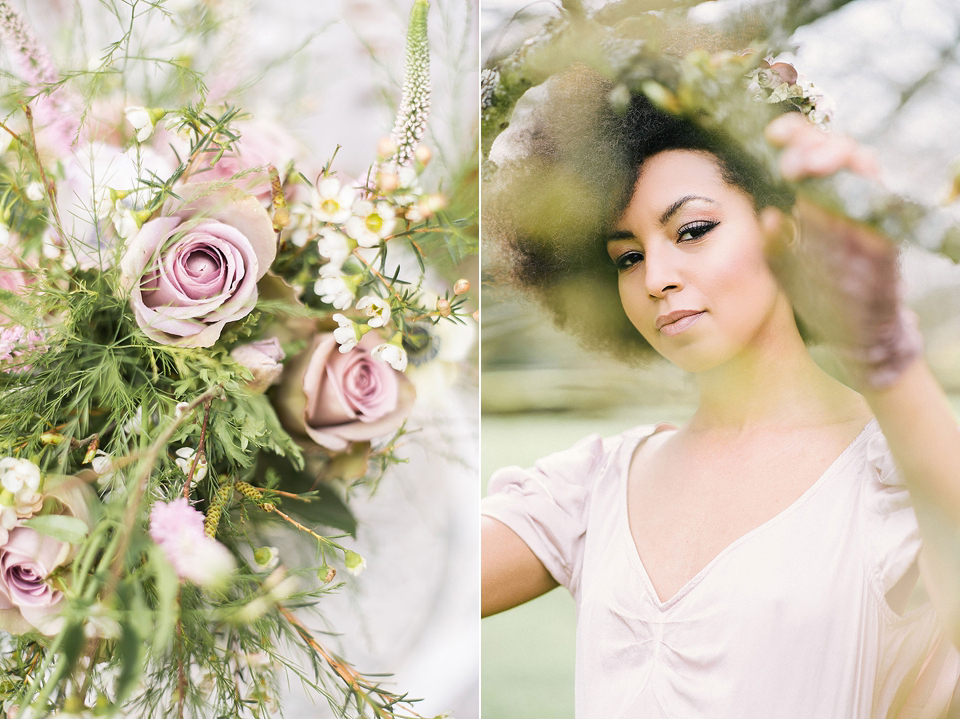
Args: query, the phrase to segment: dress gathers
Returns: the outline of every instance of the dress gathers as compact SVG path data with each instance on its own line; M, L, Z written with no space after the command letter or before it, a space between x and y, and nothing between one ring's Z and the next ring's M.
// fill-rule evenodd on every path
M607 439L592 434L569 449L541 459L532 469L506 468L494 474L482 512L506 524L527 544L558 582L571 590L577 605L576 719L931 719L945 716L960 673L960 655L945 637L931 603L918 584L907 607L899 614L887 603L887 593L914 570L921 541L914 511L883 436L874 419L801 497L773 518L734 541L668 600L660 601L637 553L627 518L627 475L635 450L656 428L639 427Z

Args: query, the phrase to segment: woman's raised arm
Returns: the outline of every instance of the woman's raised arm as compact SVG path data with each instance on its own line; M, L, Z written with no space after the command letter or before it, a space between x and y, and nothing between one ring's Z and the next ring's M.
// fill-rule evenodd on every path
M789 250L792 229L773 211L763 219L773 247L771 263L786 288L799 314L846 357L852 383L865 397L882 431L916 508L923 547L917 564L945 629L955 645L960 646L960 432L949 401L923 357L921 337L901 299L896 249L890 241L863 227L802 201L797 202L802 249ZM789 180L823 176L846 168L869 176L877 174L869 157L850 139L821 132L796 115L780 117L767 128L770 141L785 147L781 160L781 172Z
M557 583L533 552L518 535L501 522L484 515L481 519L481 615L488 616L512 608L537 597L556 587Z

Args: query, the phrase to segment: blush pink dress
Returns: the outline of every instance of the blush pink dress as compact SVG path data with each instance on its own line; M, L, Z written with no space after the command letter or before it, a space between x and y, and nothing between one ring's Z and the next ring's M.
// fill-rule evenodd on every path
M508 525L531 548L555 579L573 593L577 608L576 719L930 719L945 717L960 674L960 655L944 636L933 607L919 585L900 614L891 608L886 594L914 569L921 541L914 511L877 423L872 421L812 487L784 511L729 545L670 599L660 602L635 548L626 513L627 473L635 449L655 428L642 426L606 440L593 434L569 449L541 459L532 469L506 468L494 474L482 512Z

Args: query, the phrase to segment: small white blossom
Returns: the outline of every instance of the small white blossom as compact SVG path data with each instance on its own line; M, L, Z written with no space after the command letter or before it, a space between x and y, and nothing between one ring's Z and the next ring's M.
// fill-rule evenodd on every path
M294 246L301 248L305 246L309 240L311 236L309 229L301 226L297 226L290 232L289 239Z
M189 476L190 468L193 463L196 452L195 448L187 447L182 447L175 451L176 456L175 463L185 475ZM207 474L208 465L205 456L202 456L197 464L193 480L198 482L203 480Z
M386 202L373 203L365 200L356 203L353 208L353 216L346 221L345 226L347 234L355 240L362 247L374 248L378 246L392 231L396 223L395 212L392 206Z
M38 466L28 460L6 457L0 460L0 484L5 492L9 493L8 498L4 500L4 506L12 509L15 516L21 518L27 518L40 511L43 504L43 496L39 489L42 483L42 475ZM3 517L0 522L9 523L9 517ZM8 508L7 515L11 514Z
M358 343L361 336L356 324L353 321L341 314L338 313L333 315L333 319L337 322L339 326L333 333L335 339L339 345L339 352L346 353L353 349Z
M136 138L138 142L143 142L149 138L152 134L156 124L166 113L166 111L147 108L140 106L129 106L125 110L126 119L136 131Z
M91 466L94 472L100 475L99 481L104 482L110 479L113 475L112 468L112 456L101 450L98 450L91 462Z
M24 489L35 492L39 490L42 478L39 467L28 460L11 457L0 458L0 483L4 489L14 494Z
M366 560L359 554L351 550L346 550L344 558L346 570L353 575L359 575L366 567Z
M331 305L336 309L343 310L347 309L352 304L354 297L354 289L347 283L342 275L338 276L322 276L315 282L314 291L319 297L321 301Z
M368 319L367 323L370 328L384 327L390 321L391 313L391 309L389 303L379 297L369 296L363 296L356 305L356 310L364 311Z
M121 200L117 200L115 204L115 212L112 219L115 228L119 237L123 239L129 239L140 229L140 225L134 215L134 208L126 204Z
M313 200L313 215L320 221L336 224L343 224L351 215L351 208L356 198L357 193L354 188L347 186L342 187L339 179L335 177L326 177L320 182Z
M25 193L28 199L35 202L38 202L42 200L44 196L43 186L40 182L34 181L27 186Z
M19 525L20 519L15 508L0 505L0 544L6 544L9 538L9 532Z
M175 406L174 415L175 419L180 419L189 407L189 402L180 402Z
M330 261L325 267L334 267L339 269L347 259L350 253L350 247L348 239L341 233L331 228L322 228L319 233L320 237L317 240L317 249L319 254Z
M139 434L142 430L142 406L138 406L133 416L125 422L122 428L126 434Z
M407 352L401 347L395 344L385 343L374 348L371 352L371 356L387 363L394 369L401 372L406 369L408 362Z

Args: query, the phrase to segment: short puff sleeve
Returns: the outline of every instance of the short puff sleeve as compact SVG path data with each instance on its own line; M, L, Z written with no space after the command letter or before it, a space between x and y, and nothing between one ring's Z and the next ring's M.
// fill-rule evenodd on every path
M870 564L869 568L884 595L898 583L917 560L921 545L919 528L912 500L891 454L886 439L878 428L867 441L866 448L867 473L864 500L864 507L866 514L866 534L865 538Z
M590 496L593 481L605 458L604 440L598 435L590 435L569 448L538 460L532 468L506 467L494 473L489 484L489 495L482 501L481 512L505 524L523 540L557 581L572 591L580 572Z

